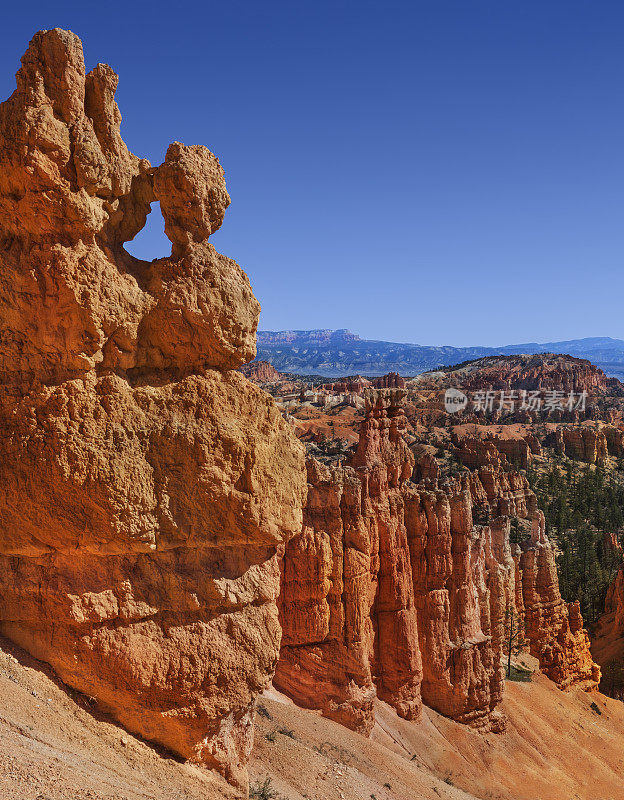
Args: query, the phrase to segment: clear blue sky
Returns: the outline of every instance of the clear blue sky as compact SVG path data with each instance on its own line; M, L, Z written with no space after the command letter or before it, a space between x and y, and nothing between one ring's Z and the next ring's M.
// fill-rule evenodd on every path
M425 2L336 2L297 0L266 2L73 3L48 1L7 4L0 33L0 96L10 95L21 55L35 30L57 26L71 29L83 39L88 68L104 60L121 75L117 99L124 118L122 133L132 151L158 164L171 140L205 144L222 159L233 201L222 229L211 239L219 250L236 259L247 272L263 308L260 326L265 329L347 327L365 337L428 344L496 344L605 335L624 338L622 307L624 292L624 2L618 0L429 0ZM156 212L133 252L149 259L169 253Z

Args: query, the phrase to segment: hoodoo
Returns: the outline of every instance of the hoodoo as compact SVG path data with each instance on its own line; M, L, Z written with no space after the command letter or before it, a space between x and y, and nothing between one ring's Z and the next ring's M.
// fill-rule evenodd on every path
M496 708L503 696L505 652L512 624L523 631L522 645L538 658L543 671L562 689L577 685L585 689L597 688L601 672L593 661L577 604L566 605L559 592L553 549L544 531L544 520L525 476L489 466L443 481L432 478L415 483L410 480L415 460L403 439L405 389L366 389L366 413L358 446L349 463L324 464L308 458L308 495L302 532L286 544L279 611L284 632L275 685L304 707L320 709L324 715L366 734L374 725L373 700L376 694L409 720L418 716L420 701L460 723L500 731L505 724ZM510 519L516 517L532 530L531 536L513 549L510 540ZM488 524L475 524L475 510Z
M74 34L58 29L37 33L23 58L15 93L0 106L0 456L4 465L0 475L0 631L49 664L66 683L91 696L128 729L191 760L206 763L243 787L252 740L254 698L272 678L281 639L276 602L279 585L278 548L300 529L305 480L303 451L271 400L235 369L254 357L259 305L242 270L207 241L220 226L229 200L220 163L206 147L172 144L159 168L129 153L120 135L121 118L114 97L118 76L102 63L86 76L81 42ZM173 254L148 264L131 257L122 246L140 231L155 200L159 200Z
M373 700L375 693L395 707L400 715L411 720L419 715L422 672L402 487L413 470L413 457L402 438L401 429L405 421L401 407L404 390L382 390L379 394L367 389L367 415L352 466L326 466L311 458L308 462L308 493L303 532L286 546L279 610L284 631L282 651L274 683L302 706L322 709L325 715L361 732L369 733L374 723Z

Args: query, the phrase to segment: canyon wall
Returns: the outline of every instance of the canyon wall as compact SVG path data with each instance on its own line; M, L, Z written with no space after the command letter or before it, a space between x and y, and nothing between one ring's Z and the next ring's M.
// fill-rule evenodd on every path
M254 357L259 307L244 272L207 241L221 225L230 201L219 161L207 148L173 143L158 168L128 152L120 136L121 117L114 99L118 76L103 64L86 75L81 43L73 34L56 29L37 33L23 58L15 92L0 108L0 456L6 466L0 474L0 631L53 667L64 682L90 696L126 728L192 761L215 768L244 790L252 740L255 698L271 681L297 701L365 734L371 730L376 695L408 720L418 718L422 702L461 722L497 731L504 724L496 710L504 688L504 647L511 618L521 621L532 653L558 686L592 688L599 678L576 605L568 608L559 595L553 553L527 479L487 459L460 478L441 479L434 455L420 452L414 484L415 460L402 435L405 423L400 375L384 376L377 391L360 381L367 409L357 448L348 463L309 461L269 396L255 387L237 370ZM149 263L131 257L122 246L144 227L152 202L160 201L172 255ZM526 520L532 536L512 549L509 518ZM495 444L498 453L529 459L529 446Z
M5 466L0 475L0 631L49 664L67 684L91 696L128 729L189 759L217 769L236 785L246 786L246 763L252 743L254 699L271 679L279 653L280 633L276 602L279 586L278 549L301 525L305 483L304 452L270 399L235 370L254 357L259 306L243 271L206 241L222 222L229 200L219 160L206 148L172 144L158 169L129 153L119 133L121 117L114 99L118 76L102 63L86 76L80 39L58 29L37 33L23 58L14 94L0 106L0 455ZM154 201L160 201L172 255L147 264L131 257L122 247L140 231Z
M443 481L433 472L418 485L409 480L414 460L402 441L404 390L366 391L366 415L356 452L348 463L323 464L308 458L308 494L303 531L285 546L279 614L284 633L274 684L302 706L320 709L325 715L366 734L372 728L374 695L393 705L400 715L411 718L418 714L419 701L460 722L496 731L505 725L496 709L503 695L505 654L512 624L516 631L515 644L527 648L539 659L541 669L563 689L576 685L589 690L597 686L601 673L589 655L589 643L577 605L566 606L559 593L553 548L544 533L543 518L525 476L489 465ZM531 531L519 544L511 545L511 519L523 530Z

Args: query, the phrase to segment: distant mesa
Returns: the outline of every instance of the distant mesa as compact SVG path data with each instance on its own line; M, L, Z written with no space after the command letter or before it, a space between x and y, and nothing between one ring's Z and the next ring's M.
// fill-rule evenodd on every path
M617 379L607 377L604 371L586 359L553 353L542 353L533 355L518 355L488 356L421 374L416 382L419 387L430 386L439 388L451 386L461 387L464 391L495 390L556 390L564 393L575 392L602 393L619 384Z

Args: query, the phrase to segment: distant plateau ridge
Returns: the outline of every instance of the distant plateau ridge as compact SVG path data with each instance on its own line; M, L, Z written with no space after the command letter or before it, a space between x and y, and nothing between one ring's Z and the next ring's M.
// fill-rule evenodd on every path
M432 346L363 339L346 329L330 330L318 330L258 331L258 360L266 360L282 373L313 374L331 377L355 374L378 375L393 371L406 375L410 375L490 355L501 355L559 353L587 359L601 368L608 376L624 379L624 340L605 337L594 337L555 342L514 344L498 347L468 347Z

